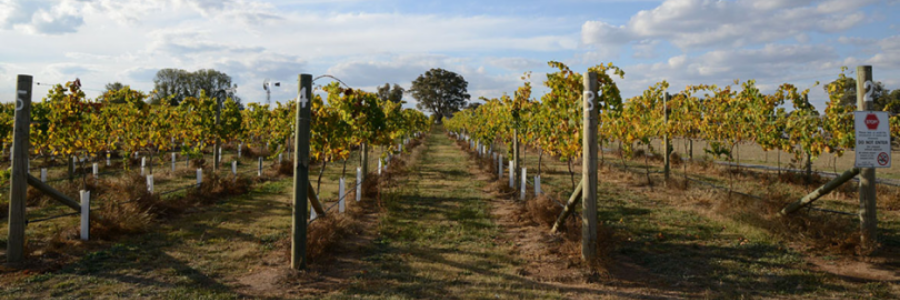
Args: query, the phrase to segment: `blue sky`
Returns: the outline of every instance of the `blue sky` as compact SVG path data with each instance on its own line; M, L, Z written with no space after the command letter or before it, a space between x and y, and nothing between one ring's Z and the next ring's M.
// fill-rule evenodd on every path
M618 81L625 97L633 96L662 79L670 81L674 92L690 84L731 84L734 79L753 79L767 92L786 82L812 89L811 100L822 111L826 100L820 84L835 79L841 66L874 65L874 77L891 89L900 88L900 24L895 20L900 14L900 0L757 0L719 1L691 0L645 1L594 0L590 1L454 1L450 2L322 0L286 1L217 0L0 0L0 57L0 101L12 100L16 74L31 74L41 83L61 83L79 77L89 96L96 97L108 82L119 81L141 90L152 90L152 77L159 68L216 69L230 74L239 86L238 93L245 101L265 101L262 80L269 78L286 83L273 93L273 100L285 100L295 96L297 73L332 74L352 86L373 91L377 85L389 82L408 87L413 79L431 68L445 68L466 77L472 97L496 97L515 90L524 71L533 71L532 80L538 84L550 70L545 63L550 60L563 61L579 72L599 63L613 62L625 70L626 78ZM546 91L538 88L537 97Z

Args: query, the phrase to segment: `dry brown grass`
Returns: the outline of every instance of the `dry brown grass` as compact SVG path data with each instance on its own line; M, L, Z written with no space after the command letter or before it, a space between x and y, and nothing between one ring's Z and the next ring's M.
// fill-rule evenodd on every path
M833 215L811 212L802 209L788 216L781 216L777 213L788 203L795 200L787 193L771 193L766 200L751 198L735 194L729 196L725 193L709 194L717 199L713 204L713 209L716 213L741 223L760 228L783 241L788 241L802 248L816 252L847 254L857 253L859 249L859 233L855 224L848 218L837 218Z
M555 222L557 218L562 211L562 207L555 201L546 195L540 195L539 197L533 198L526 201L524 206L528 217L534 222L543 227L550 228Z
M900 210L900 187L895 187L883 185L876 185L876 194L879 196L878 203L879 208L894 211ZM849 187L853 187L853 190L858 192L858 184L843 184Z
M365 176L363 181L362 188L362 198L373 199L377 198L379 191L379 184L380 178L378 177L376 172L371 172L366 176Z
M100 204L100 207L97 213L100 218L95 221L92 225L91 232L92 238L103 240L111 240L127 234L141 233L147 231L152 224L154 217L148 210L142 209L140 204L134 203L128 203L122 204L111 201L105 201Z
M383 172L378 176L377 171L371 172L366 176L361 188L363 195L360 202L355 201L356 194L355 189L349 192L346 199L347 209L345 214L332 213L318 219L311 223L308 229L307 254L310 262L320 264L332 261L335 248L340 246L344 240L351 236L361 234L363 229L360 218L366 214L374 212L380 207L377 203L380 195L380 189L391 184L393 178L407 172L406 165L414 163L419 151L413 150L422 143L416 139L412 139L410 144L406 146L412 152L403 154L399 157L394 157ZM289 239L280 241L286 256L290 255Z
M263 146L264 147L257 147L255 148L247 146L249 145L244 145L244 148L242 149L242 153L246 153L247 157L267 157L272 154L271 153L270 151Z
M36 252L40 253L41 258L52 259L58 259L71 256L76 253L82 248L83 244L79 239L79 229L74 227L56 227L49 239L44 243L26 244L26 253L32 256ZM49 270L59 267L62 263L58 261L49 263L49 265L44 265L42 269Z
M332 257L333 250L336 245L349 236L361 233L360 223L352 215L344 214L329 214L326 216L318 219L311 223L308 229L307 248L307 252L309 260L314 263L328 262Z
M613 262L612 256L617 246L621 241L621 237L612 229L606 226L602 223L598 224L597 239L597 257L594 261L588 262L581 262L582 240L582 223L576 214L568 216L560 230L560 235L563 239L557 244L558 248L556 251L562 256L568 258L569 261L577 261L583 264L590 270L596 272L604 272Z
M285 176L293 176L294 174L294 167L293 160L286 159L281 162L282 163L277 163L272 166L276 171L278 175ZM310 164L312 165L312 161Z
M672 167L680 166L684 161L681 156L678 152L671 152L669 158L670 156L670 163Z
M201 158L197 158L195 159L191 159L191 160L190 164L192 169L196 169L200 168L205 169L207 168L207 162L205 159Z
M493 180L489 185L489 189L498 193L498 195L507 196L511 196L519 191L509 187L509 186L507 181L503 180Z
M95 179L89 174L84 181L79 175L70 181L62 181L54 184L54 188L58 191L68 196L73 199L79 199L79 190L90 190L94 195L105 192L111 181L102 177L99 181ZM29 185L26 196L26 205L30 207L43 207L54 201L49 196L30 186Z
M184 198L186 201L204 204L210 204L223 198L230 195L238 195L248 193L252 183L249 178L245 177L230 175L225 176L214 173L206 175L200 187L195 189L191 189Z
M666 184L666 187L676 190L680 191L684 191L688 190L691 186L691 182L689 180L679 177L675 176L671 176Z

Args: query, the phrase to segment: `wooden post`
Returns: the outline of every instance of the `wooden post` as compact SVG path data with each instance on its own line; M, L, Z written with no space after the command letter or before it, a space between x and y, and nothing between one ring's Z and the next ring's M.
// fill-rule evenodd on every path
M294 157L293 202L291 260L291 268L298 270L305 269L307 262L307 227L308 205L307 196L309 184L309 171L310 131L312 79L312 75L302 73L299 77L298 106L296 112L296 129L294 135L295 150Z
M664 136L663 145L664 167L664 178L667 185L670 177L670 156L669 149L670 143L668 131L668 116L669 114L667 106L668 97L668 93L664 91L662 105L663 103L663 112Z
M80 192L80 201L81 206L80 208L81 212L80 235L82 241L88 241L90 236L90 191L82 190Z
M688 140L689 144L689 156L688 160L691 161L693 161L693 140L691 139Z
M574 210L576 205L580 200L582 196L584 181L584 179L582 179L573 191L565 206L563 210L558 217L556 221L552 227L551 232L556 233L563 224L566 217L568 217Z
M321 203L318 199L318 197L315 193L315 190L311 184L311 182L307 181L307 198L310 202L310 206L321 216L324 217L326 213Z
M368 165L369 157L368 153L369 151L368 144L366 143L362 143L360 147L361 155L361 164L363 180L364 182L368 173Z
M851 179L859 173L860 169L854 168L845 172L838 177L834 179L798 200L787 205L779 212L782 215L786 215L792 213L809 204L817 200L821 197L829 193Z
M75 157L71 155L69 155L68 168L68 178L70 181L74 179L75 165Z
M8 226L7 263L17 263L22 261L24 257L25 233L27 184L27 158L30 141L29 135L30 131L30 119L33 76L27 75L18 75L17 82L16 106L14 126L11 169L9 211Z
M513 144L512 142L513 149L513 157L512 162L510 166L511 170L512 170L511 187L515 188L514 183L518 182L519 180L520 157L518 137L518 129L513 129Z
M806 165L806 179L805 179L807 184L811 183L812 167L811 157L811 153L807 150Z
M582 174L584 182L582 196L582 258L588 262L593 262L597 256L597 187L598 175L597 171L598 155L598 145L597 141L598 129L598 86L597 75L591 71L583 74L584 85L583 106L583 159Z
M214 143L213 154L213 171L216 172L218 171L219 163L221 156L220 140L217 135ZM217 94L216 99L216 104L215 127L218 128L219 126L221 110L221 104Z
M263 159L264 158L260 157L258 159L258 177L261 177L262 175L263 163Z
M357 168L356 181L356 202L360 202L361 198L362 176L361 166Z
M80 204L66 195L54 189L45 183L41 182L41 180L30 175L26 175L25 181L31 186L39 191L43 193L52 199L75 210L76 211L80 211L81 207Z
M859 179L859 195L860 207L859 211L861 234L861 244L863 247L870 248L877 245L877 239L876 188L876 173L874 168L861 168ZM873 77L872 70L872 66L858 66L857 71L857 111L863 111L872 110L873 99L867 99L866 94L867 90L866 83L872 81ZM874 85L869 87L874 89Z

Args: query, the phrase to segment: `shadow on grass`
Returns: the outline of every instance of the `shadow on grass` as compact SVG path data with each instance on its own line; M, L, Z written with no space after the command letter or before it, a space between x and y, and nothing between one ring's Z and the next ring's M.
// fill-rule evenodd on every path
M80 260L65 267L56 274L60 275L69 274L82 276L86 275L153 289L165 293L169 290L186 287L190 293L199 294L233 293L230 288L210 277L206 274L189 266L186 262L173 257L164 251L161 247L155 246L128 244L117 244L108 249L91 253ZM166 278L161 278L147 274L167 273ZM71 290L73 296L81 293L77 290ZM66 294L59 294L55 292L54 297L66 296Z
M735 233L725 233L722 226L702 220L699 216L658 209L647 209L625 206L621 207L607 207L600 211L600 218L607 220L624 220L612 225L620 232L627 232L628 239L620 242L613 256L614 260L631 262L650 275L663 281L665 286L655 288L661 291L688 293L706 293L715 297L734 298L749 295L764 297L775 297L783 295L810 295L853 292L846 287L829 282L827 274L812 272L804 268L801 255L781 245L750 241ZM630 277L634 275L613 271L611 277Z

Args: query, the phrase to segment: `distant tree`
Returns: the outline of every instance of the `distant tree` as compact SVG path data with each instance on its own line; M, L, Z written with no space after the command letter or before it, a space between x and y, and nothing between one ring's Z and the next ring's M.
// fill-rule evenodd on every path
M200 91L205 91L206 94L224 101L225 99L230 97L242 108L241 99L233 95L227 95L218 91L228 88L232 86L232 80L230 76L225 73L211 69L203 69L193 72L189 72L184 70L167 68L158 71L153 81L156 92L150 103L157 103L164 99L168 99L174 105L178 105L185 97L199 97Z
M385 101L389 101L397 103L401 102L403 97L404 89L397 84L394 84L392 89L389 83L385 83L385 85L378 88L377 94L379 98Z
M390 96L390 83L386 83L382 86L378 87L377 92L377 94L378 98L382 100L382 101L389 100Z
M873 94L875 98L873 102L874 105L873 110L881 111L887 106L892 111L896 113L900 112L900 90L890 90L885 87L882 82L875 82L875 90ZM844 79L846 88L844 93L840 101L841 105L846 105L855 106L857 102L857 82L854 78L848 77ZM830 85L838 84L841 79L838 79L827 84L823 87L827 94Z
M466 109L469 109L474 110L481 106L482 104L483 103L475 102L471 102L467 105Z
M176 105L182 101L186 97L197 96L196 90L192 88L190 81L190 72L179 69L166 68L158 71L153 81L155 93L150 101L155 104L164 99L170 99L171 103Z
M888 92L887 89L882 95L882 96L878 98L883 106L882 110L887 110L893 113L900 113L900 89L896 89Z
M244 108L241 102L241 99L234 95L226 95L226 93L219 93L218 91L232 87L232 80L230 76L223 72L221 72L211 69L201 69L191 74L191 80L196 91L202 90L207 92L207 94L224 102L226 98L230 98L237 103L240 108Z
M100 101L105 103L126 104L130 104L140 108L146 105L145 99L149 96L141 91L133 90L129 86L118 83L113 84L108 84L106 87L107 90L99 97Z
M428 71L413 81L410 89L412 96L418 100L417 109L428 111L437 116L438 121L444 116L448 116L458 111L465 106L470 96L467 91L467 82L460 74L438 68Z
M108 83L105 87L106 91L116 91L120 90L126 86L120 82L116 81L118 82Z
M115 82L106 84L104 93L101 97L101 101L112 103L126 103L125 99L115 92L125 89L128 86L126 86L120 82Z

